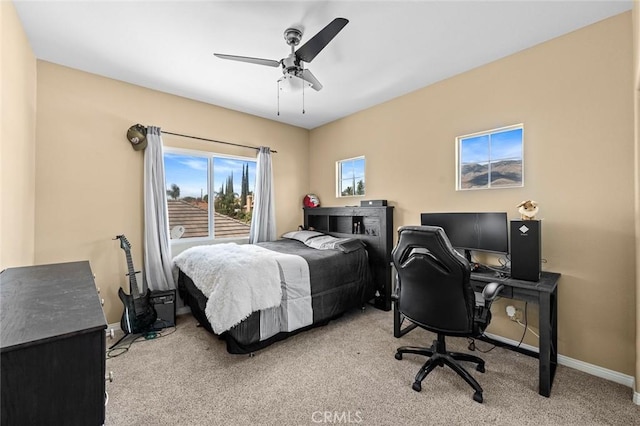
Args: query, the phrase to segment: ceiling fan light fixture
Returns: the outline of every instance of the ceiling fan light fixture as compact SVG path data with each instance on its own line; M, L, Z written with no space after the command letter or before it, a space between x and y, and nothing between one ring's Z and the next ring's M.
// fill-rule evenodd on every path
M290 74L286 74L278 79L278 87L280 91L287 93L294 93L302 91L303 87L305 88L309 88L313 85L300 78Z

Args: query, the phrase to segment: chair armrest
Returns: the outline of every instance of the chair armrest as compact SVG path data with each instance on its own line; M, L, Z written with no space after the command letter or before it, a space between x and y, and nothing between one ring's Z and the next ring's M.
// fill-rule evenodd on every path
M499 293L504 287L504 285L499 283L493 282L487 284L484 288L482 292L482 295L485 300L493 301L499 294Z

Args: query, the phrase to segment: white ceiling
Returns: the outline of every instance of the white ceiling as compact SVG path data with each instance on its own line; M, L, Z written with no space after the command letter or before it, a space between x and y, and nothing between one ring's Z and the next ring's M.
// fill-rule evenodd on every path
M153 89L310 129L503 57L632 8L632 0L568 1L367 1L172 1L102 0L50 1L13 0L36 58ZM346 17L350 22L307 67L325 87L319 92L308 89L304 92L305 115L302 111L302 93L282 93L278 105L276 80L282 75L280 69L216 58L213 52L278 60L288 55L290 49L283 37L284 29L293 26L305 29L301 46L335 17Z

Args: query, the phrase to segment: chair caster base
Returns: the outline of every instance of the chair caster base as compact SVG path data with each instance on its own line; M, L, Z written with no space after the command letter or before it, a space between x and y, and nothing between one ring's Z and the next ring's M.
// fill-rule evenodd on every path
M479 403L483 403L483 397L482 392L475 392L473 396L473 400Z
M421 391L421 383L417 381L413 383L412 388L414 391L419 392Z
M398 360L402 360L402 357L403 359L402 353L398 352L395 354L395 358Z

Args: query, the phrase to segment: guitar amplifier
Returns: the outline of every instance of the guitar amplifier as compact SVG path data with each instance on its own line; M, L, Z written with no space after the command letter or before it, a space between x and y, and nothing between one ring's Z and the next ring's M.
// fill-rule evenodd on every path
M176 306L176 289L164 291L160 290L150 292L150 302L157 314L156 322L153 325L153 329L158 330L164 328L175 326Z

